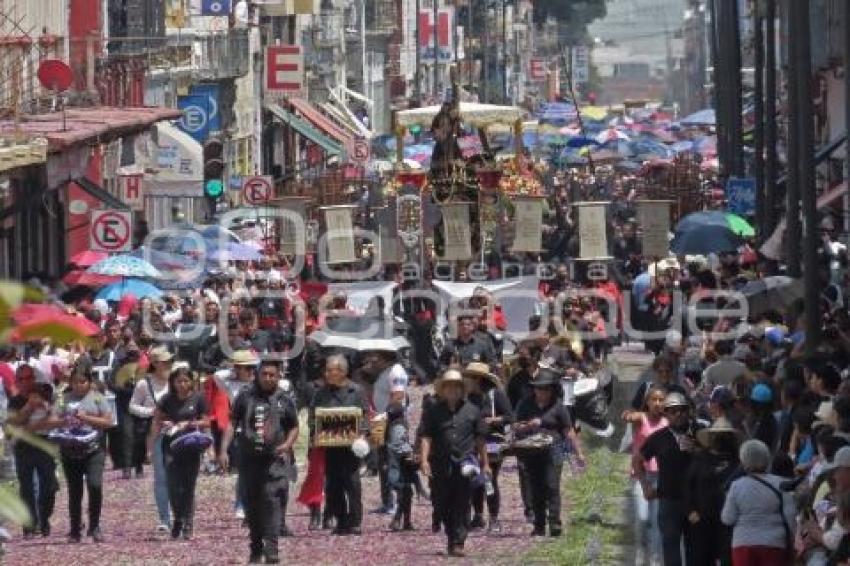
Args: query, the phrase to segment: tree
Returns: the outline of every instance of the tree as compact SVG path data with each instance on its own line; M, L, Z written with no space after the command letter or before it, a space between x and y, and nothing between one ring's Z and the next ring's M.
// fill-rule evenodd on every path
M562 24L567 26L568 34L571 35L576 32L583 33L589 23L606 15L606 5L605 0L550 0L543 2L535 2L533 16L535 24L541 25L550 17Z

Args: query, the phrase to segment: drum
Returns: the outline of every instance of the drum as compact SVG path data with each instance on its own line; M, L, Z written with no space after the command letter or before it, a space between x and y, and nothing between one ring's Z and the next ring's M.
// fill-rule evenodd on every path
M543 432L539 432L522 438L514 440L511 444L511 451L518 456L529 455L545 455L552 447L554 440L552 436Z
M315 446L322 447L350 447L356 439L360 437L360 433L363 416L363 410L358 407L337 407L333 408L315 408Z
M377 415L370 419L370 443L375 447L379 447L384 446L386 437L387 421L387 415L383 413Z
M169 448L173 454L184 455L190 455L202 453L212 445L213 441L212 436L204 432L197 430L192 430L172 437L169 444Z

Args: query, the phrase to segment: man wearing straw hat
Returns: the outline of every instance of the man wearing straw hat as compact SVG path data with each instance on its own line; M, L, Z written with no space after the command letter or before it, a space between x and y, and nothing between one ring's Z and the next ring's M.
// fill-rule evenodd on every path
M462 557L469 526L469 509L473 481L482 477L490 477L490 472L485 443L485 431L480 410L464 398L464 382L460 371L450 369L435 383L435 390L438 400L423 413L420 427L421 447L421 469L424 475L433 479L433 485L440 488L432 491L432 501L441 511L440 515L448 538L447 551L449 556Z

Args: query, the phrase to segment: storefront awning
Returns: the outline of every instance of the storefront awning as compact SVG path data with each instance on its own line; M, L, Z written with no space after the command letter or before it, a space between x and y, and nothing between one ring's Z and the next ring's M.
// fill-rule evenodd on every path
M280 105L272 103L266 103L265 106L275 117L283 123L291 127L304 137L321 147L330 155L334 155L341 158L344 152L340 144L329 138L314 128L306 121L282 108Z
M361 132L352 124L350 119L340 110L336 108L330 103L322 103L322 108L327 114L335 118L340 126L347 131L350 135L357 136L361 135Z
M62 152L71 147L94 142L100 143L141 132L160 121L178 119L182 117L182 112L176 109L153 107L132 107L120 108L97 106L96 107L68 108L65 112L65 116L60 112L21 116L17 124L11 120L0 120L0 129L14 131L27 137L44 137L48 143L48 152Z
M339 86L338 89L331 89L329 92L331 100L339 107L337 111L347 116L349 122L358 130L359 134L367 139L373 139L374 133L361 122L348 107L347 100L349 96L366 104L369 109L370 114L373 114L374 108L374 104L372 100L343 86Z
M130 210L128 205L92 181L85 177L79 177L73 180L77 185L87 193L98 200L111 209L124 210Z
M325 116L315 107L310 103L305 100L299 99L288 99L289 104L305 119L344 147L352 142L352 136Z

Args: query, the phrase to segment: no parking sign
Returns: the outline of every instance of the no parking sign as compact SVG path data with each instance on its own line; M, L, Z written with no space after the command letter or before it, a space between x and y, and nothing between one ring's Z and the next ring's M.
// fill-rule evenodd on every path
M132 225L132 213L128 211L106 210L92 210L90 224L90 250L110 253L131 251Z

